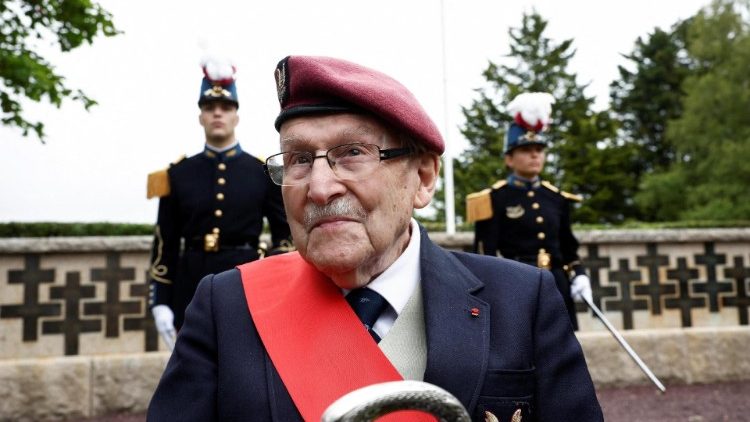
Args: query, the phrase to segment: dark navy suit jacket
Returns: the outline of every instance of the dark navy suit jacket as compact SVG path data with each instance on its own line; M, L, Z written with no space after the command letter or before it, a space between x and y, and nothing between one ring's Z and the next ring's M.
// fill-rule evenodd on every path
M500 258L444 250L431 242L422 227L421 232L421 274L427 344L427 364L424 381L440 386L456 396L469 411L474 420L485 421L485 411L491 412L504 422L518 409L522 409L524 421L601 421L603 417L584 358L551 273L520 263ZM300 421L300 416L265 350L248 311L239 271L235 269L204 278L187 310L185 323L179 334L177 344L151 401L148 412L148 421ZM471 317L472 308L479 309L479 317ZM299 350L300 359L305 359L305 350Z

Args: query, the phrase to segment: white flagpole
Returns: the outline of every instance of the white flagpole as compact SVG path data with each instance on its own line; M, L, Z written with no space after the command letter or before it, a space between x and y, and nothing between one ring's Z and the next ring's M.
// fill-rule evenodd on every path
M441 29L442 51L443 89L444 121L444 125L443 134L445 139L446 147L443 157L444 187L445 199L446 235L455 235L455 215L454 192L453 167L452 156L449 139L450 132L448 98L447 69L446 27L445 20L445 9L444 0L441 0Z

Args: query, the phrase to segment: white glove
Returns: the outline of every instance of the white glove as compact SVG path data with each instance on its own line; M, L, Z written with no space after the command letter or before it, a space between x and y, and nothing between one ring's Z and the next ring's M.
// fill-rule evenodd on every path
M576 301L583 302L585 298L592 302L593 300L591 285L590 280L588 276L584 274L581 274L574 277L571 284L571 297Z
M157 305L152 308L152 314L154 318L156 328L159 333L171 351L174 347L174 343L176 336L176 330L174 326L174 312L166 305Z

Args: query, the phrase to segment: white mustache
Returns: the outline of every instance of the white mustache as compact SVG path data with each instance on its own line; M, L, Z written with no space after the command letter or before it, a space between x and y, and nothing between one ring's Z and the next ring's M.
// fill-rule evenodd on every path
M319 221L325 218L334 217L344 217L359 220L363 220L367 215L364 209L358 204L346 199L340 199L323 206L320 206L310 203L305 206L304 225L308 230L314 226Z

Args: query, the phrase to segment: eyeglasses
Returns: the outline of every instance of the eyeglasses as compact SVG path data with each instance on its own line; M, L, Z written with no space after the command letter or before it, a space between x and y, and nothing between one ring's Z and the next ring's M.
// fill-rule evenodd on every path
M315 155L311 152L305 151L291 151L279 153L268 157L265 162L265 170L275 184L282 186L290 186L308 184L314 160L324 157L335 175L342 180L358 181L367 177L376 169L381 161L406 155L414 151L410 148L404 148L382 149L374 144L352 143L337 146L330 149L323 155Z

